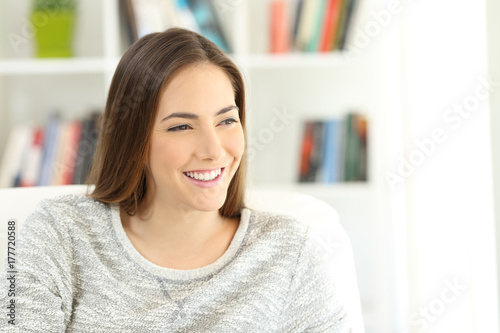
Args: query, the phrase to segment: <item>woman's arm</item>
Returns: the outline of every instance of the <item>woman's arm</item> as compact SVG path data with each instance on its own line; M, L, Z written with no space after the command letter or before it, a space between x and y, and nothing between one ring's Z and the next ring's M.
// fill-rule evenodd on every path
M295 272L291 282L288 298L288 302L284 311L283 332L291 332L346 333L350 331L350 327L346 313L336 294L334 283L329 276L326 262L320 258L317 243L309 231L299 255Z
M28 217L16 238L15 247L15 274L6 273L10 270L5 259L1 296L1 308L5 310L9 306L15 305L14 316L2 315L1 332L64 332L66 326L70 319L72 302L71 265L71 251L70 246L71 238L61 221L57 221L50 215L50 208L42 203L33 214Z

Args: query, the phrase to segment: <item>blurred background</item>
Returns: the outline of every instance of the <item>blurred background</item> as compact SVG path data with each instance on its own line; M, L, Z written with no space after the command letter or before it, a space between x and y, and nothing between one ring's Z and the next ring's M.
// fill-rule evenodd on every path
M438 332L443 333L498 332L498 244L500 234L495 225L495 213L500 215L500 134L494 130L500 128L500 4L495 0L436 1L426 0L192 0L0 0L0 187L58 185L84 182L96 141L95 118L103 111L110 80L121 55L133 41L148 33L179 25L201 32L228 52L244 73L248 91L247 108L251 187L280 188L310 194L330 203L337 211L353 245L366 333Z

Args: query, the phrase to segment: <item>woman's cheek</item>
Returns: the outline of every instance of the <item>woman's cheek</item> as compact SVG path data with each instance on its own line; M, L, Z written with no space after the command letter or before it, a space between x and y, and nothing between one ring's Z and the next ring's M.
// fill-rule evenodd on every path
M245 149L245 143L244 134L242 129L240 125L230 139L230 143L231 147L229 148L232 154L233 155L238 159L240 159Z

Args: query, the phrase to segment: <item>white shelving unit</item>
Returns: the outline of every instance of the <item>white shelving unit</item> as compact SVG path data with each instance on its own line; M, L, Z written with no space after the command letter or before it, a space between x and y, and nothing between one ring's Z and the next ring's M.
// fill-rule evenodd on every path
M391 97L397 84L386 56L395 46L382 36L349 63L342 53L269 55L264 52L267 41L267 0L237 2L222 14L223 25L230 26L231 37L235 50L235 60L241 67L247 81L249 146L253 151L250 167L250 186L280 187L311 194L332 204L339 212L342 222L352 241L358 272L358 278L367 332L395 332L396 308L406 301L396 295L392 286L397 283L394 268L393 240L395 236L393 195L383 179L384 171L389 168L394 139L387 130L398 111L396 101ZM0 43L0 154L2 154L10 128L22 122L43 122L48 112L58 107L64 116L70 118L82 116L92 108L103 108L110 79L121 53L117 0L86 0L79 3L80 8L76 40L76 57L69 59L33 59L32 54L33 38L27 38L28 43L16 51L4 37ZM312 117L339 117L352 109L365 113L369 120L369 183L325 185L315 184L297 184L296 179L303 120ZM29 12L28 1L2 1L0 5L0 33L4 36L10 33L21 35L26 27ZM373 8L385 6L385 0L365 1L356 14L357 22L363 22ZM266 137L261 134L279 116L286 117L279 129Z
M33 26L30 22L30 1L1 1L0 6L0 33L7 38L2 38L0 42L0 113L2 121L0 123L0 154L3 153L9 131L12 127L25 122L41 125L49 112L58 111L64 117L69 119L83 116L92 110L103 108L109 81L119 57L118 18L117 2L113 0L88 0L80 2L75 34L75 57L64 59L34 59L34 33Z

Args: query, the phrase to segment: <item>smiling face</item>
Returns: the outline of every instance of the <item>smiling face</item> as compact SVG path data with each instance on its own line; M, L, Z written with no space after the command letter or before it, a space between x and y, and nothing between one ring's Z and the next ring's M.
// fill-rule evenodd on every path
M230 182L239 166L245 145L243 129L239 117L239 111L236 105L234 91L228 75L221 68L208 63L193 65L183 69L172 78L161 94L151 137L148 165L149 173L146 196L151 200L179 209L190 211L217 211L224 203Z

